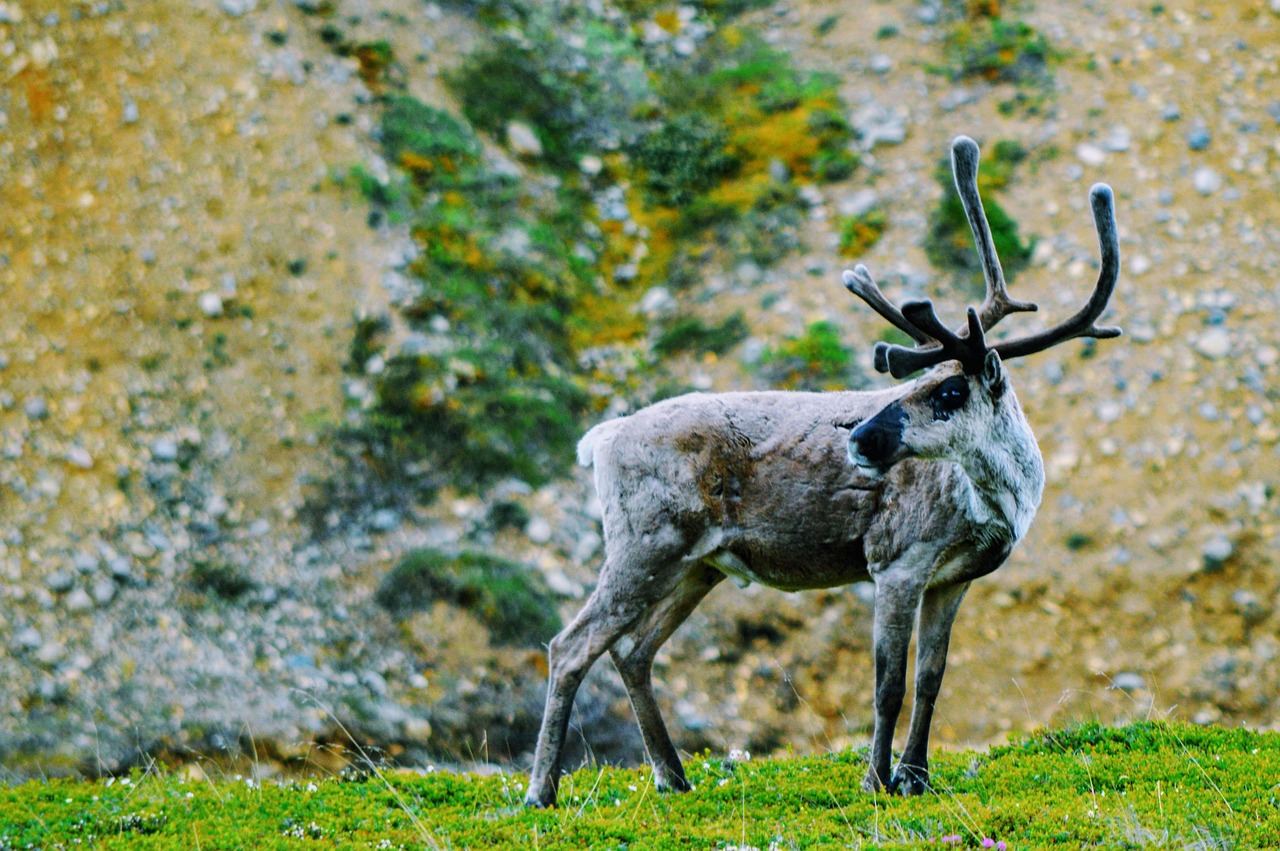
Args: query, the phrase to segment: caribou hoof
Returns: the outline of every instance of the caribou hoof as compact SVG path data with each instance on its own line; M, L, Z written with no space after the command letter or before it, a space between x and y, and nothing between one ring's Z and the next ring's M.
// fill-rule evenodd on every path
M900 764L894 772L889 787L890 792L897 792L906 797L921 795L930 790L928 768Z
M873 769L869 769L862 782L861 786L862 792L873 793L878 792L883 788L877 772Z
M661 793L681 793L691 791L693 787L684 774L682 768L676 771L660 770L655 767L653 777L656 790Z
M544 809L556 806L556 792L554 789L537 792L531 788L524 799L524 804L527 809Z

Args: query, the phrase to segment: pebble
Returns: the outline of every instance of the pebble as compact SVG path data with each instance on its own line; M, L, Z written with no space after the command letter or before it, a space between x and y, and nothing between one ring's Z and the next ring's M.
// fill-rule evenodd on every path
M179 448L176 440L168 437L159 437L151 444L151 455L153 460L160 462L173 462L177 460L179 455Z
M132 563L130 559L124 556L115 556L110 559L107 564L108 569L112 577L119 582L125 582L130 581L133 577Z
M648 290L641 299L639 305L640 311L648 316L655 317L664 316L674 312L678 307L678 303L666 287L657 286Z
M1232 594L1230 599L1236 611L1244 620L1247 624L1252 625L1265 620L1270 616L1271 612L1254 593L1245 589L1239 589Z
M1206 127L1201 126L1197 126L1187 133L1186 139L1188 147L1193 151L1200 151L1208 148L1212 138L1211 134Z
M878 74L887 74L893 69L894 65L892 58L886 54L881 53L873 56L870 61L869 67L872 72Z
M902 144L906 137L906 128L905 117L895 109L872 101L855 111L851 117L850 122L864 149L869 150L881 144L892 145Z
M1112 679L1112 688L1131 693L1137 691L1144 689L1146 686L1144 678L1139 674L1132 672L1122 672L1116 674Z
M256 6L256 0L219 0L220 7L224 13L233 18L238 18L253 10Z
M543 147L533 128L526 123L519 121L510 121L506 127L506 134L509 147L519 156L535 160L543 155Z
M42 420L48 417L49 413L48 402L42 397L36 396L34 397L29 397L24 403L23 407L26 414L31 420Z
M980 97L976 90L963 87L957 87L949 90L939 99L938 106L945 112L949 112L969 103L975 102Z
M1218 326L1209 329L1199 336L1195 343L1195 349L1203 356L1212 360L1223 358L1231 352L1232 345L1229 333L1225 328Z
M103 578L96 581L92 587L92 598L100 605L105 605L111 602L117 591L115 583L108 579Z
M1123 126L1118 125L1113 127L1106 137L1103 142L1103 146L1107 151L1114 152L1123 152L1129 150L1131 143L1131 135L1129 130Z
M93 458L89 452L82 447L70 447L66 453L66 461L73 466L83 470L87 470L92 468L94 464Z
M1211 195L1220 189L1223 181L1220 175L1212 168L1205 166L1196 169L1193 175L1193 186L1198 193L1205 196Z
M209 318L216 318L222 316L224 311L224 303L220 294L213 291L206 291L199 296L199 305L200 309L205 316Z
M1234 553L1234 546L1228 537L1220 532L1210 536L1203 546L1201 552L1204 569L1211 572L1221 569Z
M370 519L370 525L374 530L384 532L390 531L396 528L400 523L400 513L387 507L374 512Z
M525 533L531 542L538 544L545 544L550 541L553 533L553 529L551 523L543 517L534 517L526 526Z
M28 650L33 650L42 646L44 642L39 632L34 627L28 627L19 631L14 638L18 646Z
M77 612L82 612L93 608L93 600L84 588L76 587L65 597L64 604L68 611Z
M1076 150L1077 156L1085 165L1094 166L1100 165L1106 161L1106 152L1101 148L1093 144L1085 143L1078 146Z
M134 124L140 119L139 110L136 101L130 97L125 97L122 108L122 122L125 124Z
M856 191L850 195L843 198L837 203L837 210L841 216L853 218L859 217L869 212L879 204L879 196L873 189L864 188Z
M1161 108L1161 118L1168 122L1174 122L1180 120L1181 116L1181 110L1176 104L1170 103Z
M58 594L66 593L74 586L74 577L70 572L64 571L57 571L46 578L46 587L51 591Z

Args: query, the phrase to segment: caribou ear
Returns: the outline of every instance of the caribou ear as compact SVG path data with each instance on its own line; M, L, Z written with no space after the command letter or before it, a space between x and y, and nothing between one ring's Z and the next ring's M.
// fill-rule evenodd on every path
M987 351L980 376L981 383L985 387L992 399L997 399L1004 393L1007 382L1006 374L1000 357L996 350L992 349Z

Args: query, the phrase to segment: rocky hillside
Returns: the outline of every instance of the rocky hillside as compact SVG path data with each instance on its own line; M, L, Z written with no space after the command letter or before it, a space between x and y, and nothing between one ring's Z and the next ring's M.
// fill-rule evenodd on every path
M487 619L443 592L402 610L377 598L385 577L413 549L480 550L533 569L567 617L592 583L601 544L585 476L417 494L370 445L349 438L369 420L377 358L353 357L365 317L390 316L388 353L410 336L400 312L423 250L411 227L358 190L360 173L394 186L383 124L388 95L405 94L456 117L464 107L446 79L493 36L481 4L377 0L192 0L186 3L0 1L0 326L0 763L10 772L114 769L159 750L175 757L265 749L278 763L335 765L352 737L410 761L427 755L520 761L540 707L541 653L496 637ZM1277 658L1280 300L1272 275L1280 245L1280 12L1272 4L1028 3L1002 5L995 64L983 65L973 39L993 37L962 4L786 1L748 12L736 23L805 68L833 71L858 168L825 184L786 167L770 175L804 201L795 247L769 263L722 253L697 254L696 281L680 290L681 308L717 328L741 311L746 332L722 350L673 354L662 363L672 383L721 390L772 385L771 354L826 321L855 358L835 374L865 382L880 323L837 285L842 267L864 261L894 298L928 293L957 315L974 290L931 262L929 234L942 191L934 174L955 133L1020 150L997 193L1029 253L1014 287L1050 321L1073 309L1093 283L1097 251L1085 199L1094 180L1115 187L1125 269L1110 317L1129 335L1093 346L1071 344L1015 366L1017 388L1045 455L1050 483L1035 527L1005 568L975 586L960 616L935 729L941 743L983 743L1052 721L1159 716L1269 726L1280 685ZM658 678L682 746L812 751L863 742L871 721L870 610L862 589L790 595L756 587L717 590L659 658ZM597 754L636 758L625 698L603 664L582 704L584 737ZM635 3L645 54L696 52L710 10ZM522 145L518 134L481 134L484 161L544 187L552 152ZM653 394L656 379L624 380L609 408L623 411ZM634 316L660 316L674 286L634 293Z

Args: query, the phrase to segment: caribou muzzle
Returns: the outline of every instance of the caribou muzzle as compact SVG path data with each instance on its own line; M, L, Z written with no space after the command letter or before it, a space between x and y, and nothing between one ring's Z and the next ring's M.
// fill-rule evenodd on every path
M907 419L906 411L900 403L894 402L869 419L857 426L850 435L847 452L851 462L862 471L876 477L884 475L893 464L915 453L903 440Z

